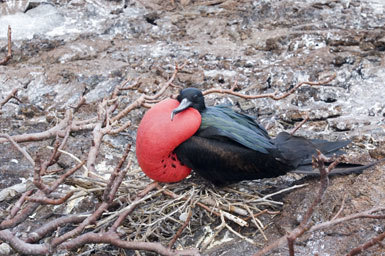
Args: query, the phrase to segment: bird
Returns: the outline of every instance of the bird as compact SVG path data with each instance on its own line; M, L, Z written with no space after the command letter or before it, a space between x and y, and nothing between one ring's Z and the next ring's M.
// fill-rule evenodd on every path
M189 175L192 170L216 186L224 186L241 181L276 177L292 172L307 174L316 174L312 168L312 157L317 154L317 149L326 156L339 155L345 153L340 149L350 144L350 140L343 140L331 142L317 139L308 139L281 131L275 138L270 137L266 129L251 116L238 112L227 106L206 106L204 97L200 89L194 88L182 89L176 99L167 99L158 103L145 113L138 127L136 142L136 153L139 165L147 176L156 181L169 183L181 181ZM359 172L375 164L363 165L357 164L343 163L337 166L335 173L346 173Z

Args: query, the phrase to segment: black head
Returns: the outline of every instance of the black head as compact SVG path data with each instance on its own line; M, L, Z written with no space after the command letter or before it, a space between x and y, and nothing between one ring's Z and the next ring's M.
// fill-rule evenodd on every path
M181 90L179 95L178 95L177 99L180 103L180 104L177 108L173 110L171 117L171 121L172 120L174 115L190 107L194 108L200 112L201 112L206 108L205 106L204 97L202 93L199 89L193 88L187 88L182 90Z

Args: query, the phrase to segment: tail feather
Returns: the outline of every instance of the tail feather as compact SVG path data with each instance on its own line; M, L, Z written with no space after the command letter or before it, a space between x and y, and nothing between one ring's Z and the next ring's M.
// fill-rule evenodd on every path
M340 149L344 147L350 143L348 140L344 141L329 142L325 140L317 140L319 139L309 140L302 137L295 136L285 132L280 132L277 136L274 141L275 145L277 146L278 152L278 157L288 164L296 168L302 165L306 165L311 164L312 160L312 156L316 154L318 150L322 152L325 156L338 155L346 153Z
M350 140L331 142L329 142L325 140L311 140L312 143L326 156L330 154L335 154L338 152L344 153L344 151L340 150L342 148L346 146L352 142Z
M380 163L385 161L385 158L379 160L372 163L366 165L343 163L338 164L329 174L329 176L332 175L340 175L356 173L358 174L363 172L363 171ZM320 174L319 170L314 170L311 165L306 165L302 166L299 166L296 170L290 171L293 173L303 174L315 176L319 176Z
M294 136L285 132L281 132L276 138L274 142L277 147L278 151L277 157L287 164L292 166L294 170L290 172L315 176L320 175L319 170L313 170L312 165L312 156L317 154L317 150L321 151L325 156L329 157L333 155L340 155L346 153L340 149L352 142L348 140L344 141L331 142L324 140L317 140L319 139L308 140L302 137ZM381 162L385 162L385 157L375 162L366 165L347 163L339 163L328 175L337 175L355 173L361 173L365 170ZM324 163L327 165L331 163Z

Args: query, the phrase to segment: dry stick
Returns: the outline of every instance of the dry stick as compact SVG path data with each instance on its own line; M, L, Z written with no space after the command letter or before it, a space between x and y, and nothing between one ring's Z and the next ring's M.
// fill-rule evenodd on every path
M117 234L113 232L91 233L92 232L76 237L69 241L60 245L59 248L69 250L74 249L89 243L107 243L121 248L153 251L163 255L199 255L198 249L180 250L178 251L170 250L158 243L140 242L131 242L120 240ZM36 245L27 243L16 237L8 230L4 230L0 232L0 239L8 243L19 252L30 255L34 254L38 254L40 255L50 253L50 247L44 244ZM38 236L41 237L45 231L50 232L57 226L70 222L73 223L78 221L76 220L64 219L55 223L53 222L46 226L44 230L40 230ZM101 211L100 207L97 211ZM57 240L53 242L58 242Z
M36 187L42 192L45 194L49 194L49 189L41 180L41 175L42 171L41 171L44 167L42 163L41 165L41 159L38 157L35 162L34 173L33 178L33 182ZM47 162L48 161L44 162L47 163Z
M28 238L24 242L30 243L34 243L38 241L42 238L55 231L57 228L66 224L76 224L81 222L88 216L86 215L71 215L67 216L64 216L53 220L45 224L44 225L28 234Z
M28 197L25 199L32 202L36 202L45 205L43 204L58 205L62 204L65 202L74 194L74 191L71 191L64 196L64 197L57 199L53 199L46 197L39 198L37 197Z
M73 112L76 113L80 108L80 107L86 103L86 98L82 95L80 98L80 99L76 105L71 108L73 108Z
M147 187L139 193L138 194L134 200L130 203L130 207L120 214L119 216L111 227L110 230L111 232L115 232L118 230L117 229L126 218L136 207L141 201L140 200L151 191L155 189L158 185L158 182L154 182L150 184Z
M84 161L83 161L65 173L61 176L54 182L50 185L49 191L52 192L57 189L58 186L64 182L64 180L73 174L84 165Z
M118 217L112 226L112 229L109 230L112 232L116 232L116 230L119 226L132 211L141 203L157 195L163 191L157 191L151 194L148 194L140 198L137 198L128 205L119 210L105 218L97 223L96 228L98 228L104 225L114 219L118 216ZM145 189L150 186L152 185L150 183Z
M23 154L23 155L32 165L33 166L36 164L30 155L25 149L21 148L13 138L7 134L0 134L0 137L6 138L7 140L11 142L14 147L20 152Z
M26 205L23 209L12 218L8 219L5 220L0 223L0 230L5 229L12 228L18 225L31 215L37 208L40 204L39 203L31 202ZM62 184L65 179L66 178L71 175L84 164L82 163L65 173L48 188L48 192L50 193L56 189L60 184ZM45 197L46 195L43 191L39 190L35 195L35 197Z
M292 135L294 135L296 131L304 125L309 119L309 115L307 114L305 118L289 133Z
M297 228L288 234L287 238L290 256L294 256L294 241L310 228L311 224L309 221L313 213L316 206L319 205L326 190L329 182L328 175L332 169L334 169L336 165L340 162L342 158L336 160L326 168L324 163L323 156L321 152L317 150L317 157L313 157L313 167L319 169L320 175L320 186L319 191L316 197L307 211L303 219Z
M18 213L21 208L21 207L24 203L27 197L31 195L34 192L31 190L24 192L23 194L15 204L12 208L10 212L10 214L7 218L7 219L11 219L12 218Z
M123 171L120 171L120 167L115 169L116 175L119 176L115 179L117 179L116 183L115 181L110 188L109 194L105 197L105 200L112 203L115 197L115 195L121 184L123 180L131 165L131 159L130 159L126 167ZM122 157L125 161L131 148L131 146L132 145L128 144Z
M30 244L13 235L11 231L7 230L1 230L0 233L0 240L1 240L7 243L16 251L21 254L30 255L46 255L49 251L46 245L42 244Z
M18 213L12 218L11 219L7 219L1 222L0 225L0 230L7 229L15 227L25 220L26 219L37 209L40 204L36 203L29 203ZM39 191L36 194L40 196L43 196L44 194L43 192Z
M109 205L108 203L104 202L103 202L96 210L92 215L87 217L81 224L74 229L66 233L59 237L53 239L51 243L52 248L55 248L67 240L75 237L81 233L85 228L85 227L94 223L95 223L98 218L108 209Z
M0 60L0 65L5 65L12 57L12 50L11 33L11 28L9 24L8 29L8 52L5 58L1 61Z
M281 94L283 95L278 96L278 90L273 93L262 94L256 95L247 95L240 93L234 91L235 88L233 87L230 89L219 89L217 88L209 89L203 92L203 95L214 93L228 94L236 96L241 98L248 99L269 98L276 100L279 100L285 98L294 93L297 89L303 85L311 85L309 86L318 85L323 85L328 83L334 79L335 79L336 75L335 74L331 76L331 77L324 81L318 82L302 82L298 84L290 90L288 92Z
M309 229L309 232L311 232L319 230L327 227L334 226L340 223L355 219L362 218L375 218L379 219L383 218L383 216L369 215L375 212L381 211L385 211L385 207L376 207L366 211L353 214L338 218L325 222L317 224L313 226Z
M16 226L22 222L35 211L40 204L39 203L31 202L25 207L16 215L11 219L7 219L0 223L0 230L3 229L11 228ZM85 163L83 162L68 171L59 178L48 187L45 186L43 187L47 189L46 193L40 190L35 194L35 197L39 198L40 197L45 197L50 193L57 189L58 186L64 182L64 180L78 170Z
M332 217L331 221L332 219L332 221L338 218L338 217L342 212L344 208L346 197L347 194L344 194L340 208L337 213L336 213L334 217Z
M122 248L134 250L144 250L156 252L158 254L168 256L196 255L196 256L200 255L197 249L176 250L171 250L165 247L159 243L149 242L127 241L119 239L119 237L116 233L112 232L104 232L96 233L88 232L62 244L59 248L62 249L72 250L80 247L85 244L94 243L105 243L113 245Z
M117 134L128 128L130 125L131 127L131 121L129 120L127 121L122 125L116 129L112 129L107 133L111 135Z
M367 242L351 250L347 255L347 256L351 256L356 255L362 252L370 247L374 246L372 245L380 244L381 242L385 237L385 232L384 232L373 238Z
M87 163L86 165L88 173L86 173L86 176L91 176L89 175L95 172L95 164L97 155L98 155L102 140L108 129L104 128L103 127L103 123L104 124L107 118L107 112L106 110L107 100L104 99L100 105L98 107L98 120L92 132L92 145L89 151L87 159Z
M108 208L111 205L112 201L108 200L104 200L101 204L92 215L86 218L79 226L72 230L59 237L52 240L51 245L54 248L61 244L67 240L74 237L78 235L83 231L85 227L96 222L96 221ZM111 188L111 190L107 192L109 196L103 197L107 199L114 198L116 193L117 189L121 183L127 170L125 170L116 175L115 176L111 175L109 182L110 183L106 186Z
M63 136L66 128L67 128L69 119L71 118L70 112L69 109L66 113L65 118L61 121L55 126L45 131L37 133L28 134L24 134L11 136L13 140L17 142L38 141L45 139L56 137L58 135L59 135ZM78 131L86 129L92 129L93 127L91 128L85 125L83 126L77 126L77 122L73 122L71 126L71 131ZM4 143L8 140L4 138L0 138L0 143Z
M189 223L192 216L192 210L190 209L187 217L183 225L179 228L177 232L174 236L172 240L170 242L168 246L169 249L171 249L175 243L178 238L179 238L183 231L187 226Z
M125 161L126 160L131 147L131 146L132 145L128 144L119 162L116 166L110 177L110 180L115 180L117 176L118 176L123 165ZM103 197L102 197L105 202L112 202L113 198L113 196L111 199L111 191L116 189L112 189L113 183L111 182L109 182L106 187L103 194ZM126 165L129 167L130 165L131 164Z
M0 110L10 99L14 98L18 99L16 97L16 94L19 89L20 88L14 88L1 102L0 100Z

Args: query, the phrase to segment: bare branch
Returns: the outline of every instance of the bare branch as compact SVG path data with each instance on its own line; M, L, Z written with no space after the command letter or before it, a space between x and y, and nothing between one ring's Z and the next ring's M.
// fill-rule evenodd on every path
M13 249L22 254L29 255L44 255L48 254L49 251L47 246L43 244L29 244L15 236L8 230L1 230L0 233L0 240L7 242Z
M291 135L294 135L296 131L304 125L309 119L309 115L306 115L306 117L290 132Z
M126 159L131 148L131 144L128 144L125 149L124 153L114 171L111 175L109 182L107 186L103 195L103 199L105 202L112 203L112 202L119 187L125 175L126 174L131 163L130 162L127 164L127 168L123 171L120 171L121 168Z
M17 99L16 96L17 91L18 93L19 88L14 88L1 102L0 100L0 110L10 99L14 98Z
M0 137L7 138L5 139L9 140L16 149L23 154L23 155L32 165L33 166L36 164L30 155L25 149L21 148L13 138L7 134L0 134Z
M23 194L15 204L12 208L9 217L8 215L8 219L10 219L14 217L19 211L26 200L26 198L32 194L34 192L31 190L24 192Z
M85 244L94 243L105 243L113 245L121 248L137 250L141 250L152 251L157 253L161 255L169 256L184 255L200 255L197 249L183 250L177 251L171 250L163 246L159 243L145 242L138 242L136 241L132 242L119 239L118 234L111 232L105 232L95 233L89 232L73 239L61 245L60 249L72 250L81 246Z
M128 208L126 208L124 212L122 212L112 226L111 225L110 231L115 232L116 232L117 229L126 218L136 207L141 201L141 199L151 191L155 189L158 185L158 183L156 182L152 182L154 183L149 184L144 190L139 193L138 193L137 197L133 200Z
M322 229L342 223L351 220L359 218L382 218L382 216L371 215L372 213L380 211L385 211L385 207L376 207L369 210L345 216L345 217L336 218L329 221L317 224L310 228L309 231L310 232L316 231Z
M76 224L81 222L88 216L84 215L70 215L68 216L64 216L53 220L45 224L39 228L30 233L28 237L25 242L30 243L34 243L38 241L42 238L46 236L56 230L57 228L66 224Z
M367 242L355 248L348 253L347 256L351 256L359 254L365 250L375 245L380 243L385 237L385 231L377 236L371 239Z
M311 86L316 85L322 85L326 84L335 79L336 75L334 74L329 78L324 81L318 82L303 82L299 83L290 90L289 91L282 94L283 95L278 95L278 92L264 94L254 95L246 95L238 92L234 92L235 86L233 86L229 89L223 89L217 88L209 89L203 92L203 96L204 95L215 93L228 94L236 96L241 98L248 99L270 98L274 100L280 100L285 98L292 94L300 87L306 84Z
M191 208L186 219L184 223L179 229L173 238L170 242L168 246L169 249L171 249L175 243L178 238L179 238L183 231L187 226L189 223L192 216L192 211Z
M0 65L4 65L8 63L7 62L12 58L12 48L11 29L10 24L8 27L8 52L6 56L3 60L0 61Z
M63 197L58 199L53 199L46 197L40 197L42 198L34 197L27 197L26 200L33 202L37 202L41 204L59 205L62 204L68 200L74 193L74 191L72 191L68 193Z

